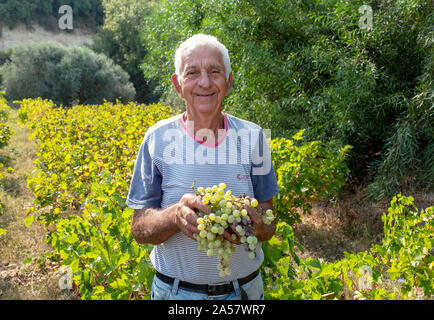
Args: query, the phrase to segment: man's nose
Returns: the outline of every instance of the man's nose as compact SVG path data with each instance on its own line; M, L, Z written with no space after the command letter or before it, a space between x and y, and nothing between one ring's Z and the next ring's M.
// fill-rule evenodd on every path
M210 87L211 82L209 76L208 72L204 71L205 72L201 72L201 73L199 81L199 85L202 87L206 88Z

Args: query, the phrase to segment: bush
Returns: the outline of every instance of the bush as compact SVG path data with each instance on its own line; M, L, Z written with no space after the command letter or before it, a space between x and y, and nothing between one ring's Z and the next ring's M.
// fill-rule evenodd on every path
M149 261L150 245L138 245L130 232L130 227L133 210L126 207L125 203L138 149L148 128L159 121L175 114L170 108L159 105L139 105L133 102L126 105L107 103L90 106L77 105L67 109L57 107L50 101L39 99L22 100L19 117L32 131L32 136L38 148L34 171L28 178L28 187L35 194L34 206L26 211L25 224L29 225L35 220L52 227L46 239L53 247L52 258L61 259L63 265L69 265L74 276L73 280L78 285L82 299L130 299L149 298L154 271Z
M65 106L70 106L75 103L84 104L99 104L105 99L113 102L117 99L123 102L128 102L134 98L135 91L129 80L127 73L102 54L97 54L85 47L65 47L61 45L52 43L45 43L36 45L26 45L15 48L11 57L11 62L7 63L2 67L3 85L6 89L6 95L9 100L16 100L40 97L53 100L57 104L61 104Z
M305 259L298 259L293 253L293 232L291 227L282 222L278 224L278 235L273 237L266 245L266 257L265 264L270 270L264 273L264 282L268 284L270 289L265 292L265 299L292 299L301 300L350 299L364 300L405 299L414 298L414 288L422 288L427 299L431 299L433 292L433 259L432 250L434 242L432 235L434 224L434 207L430 206L424 210L420 210L415 206L413 197L407 197L400 194L393 197L387 212L381 217L384 224L384 236L381 244L375 245L369 250L355 254L345 252L345 259L327 263L320 259L309 258ZM295 259L295 265L287 254L288 250Z
M328 148L318 141L314 141L309 143L299 144L302 139L303 131L301 131L293 136L292 140L281 138L276 138L271 141L271 148L272 156L280 191L275 198L275 209L277 210L279 219L292 226L297 223L301 223L301 217L300 210L304 214L310 213L313 204L316 200L325 199L330 199L337 196L340 189L345 182L345 178L349 171L344 161L351 147L349 145L340 149Z

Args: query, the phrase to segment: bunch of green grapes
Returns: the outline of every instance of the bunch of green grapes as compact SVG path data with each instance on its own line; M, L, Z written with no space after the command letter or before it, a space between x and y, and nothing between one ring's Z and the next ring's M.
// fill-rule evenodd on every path
M231 231L231 224L240 236L240 241L245 247L250 259L254 259L256 255L255 250L258 240L254 233L254 227L246 209L242 208L244 204L255 208L259 205L256 199L243 195L236 197L232 195L230 190L225 191L226 186L223 182L216 186L204 188L200 186L196 191L193 183L193 191L199 196L205 204L209 205L212 213L206 214L200 211L197 212L198 216L197 222L198 226L199 234L193 234L198 243L198 250L205 250L208 256L218 255L219 263L217 267L220 272L220 277L231 274L230 263L230 255L235 252L235 248L232 243L224 238L223 234L226 229L230 231L233 240L237 240L237 235ZM258 210L262 217L262 221L266 224L271 224L275 218L272 210L269 209L264 212Z

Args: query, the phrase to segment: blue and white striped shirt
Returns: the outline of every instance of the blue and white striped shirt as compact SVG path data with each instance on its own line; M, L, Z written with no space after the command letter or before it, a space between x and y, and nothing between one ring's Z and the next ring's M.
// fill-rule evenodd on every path
M158 122L147 131L139 150L126 203L130 208L141 209L149 207L158 208L165 208L179 201L184 194L193 192L191 188L194 180L196 189L201 186L205 188L224 182L235 197L244 193L262 202L271 199L279 191L271 159L271 154L262 129L254 123L224 113L225 129L219 130L219 136L214 140L209 136L206 143L195 139L189 123L183 121L182 114ZM171 277L197 284L216 283L244 277L259 268L264 258L260 243L257 246L256 258L251 261L243 245L235 245L237 251L231 255L230 267L232 271L231 275L221 278L217 269L218 259L216 255L209 257L206 252L197 250L197 242L188 237L180 231L163 243L154 246L151 255L151 261L157 271Z

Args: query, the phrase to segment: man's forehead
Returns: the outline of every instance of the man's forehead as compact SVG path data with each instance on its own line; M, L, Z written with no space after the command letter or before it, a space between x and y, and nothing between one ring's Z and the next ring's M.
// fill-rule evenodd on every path
M192 50L183 56L183 62L185 69L190 68L200 67L204 66L209 67L224 68L224 64L222 54L217 48L207 46L205 47L199 47Z

